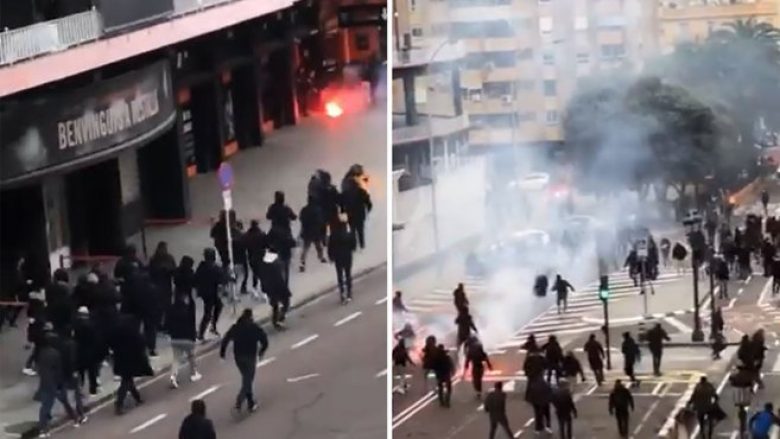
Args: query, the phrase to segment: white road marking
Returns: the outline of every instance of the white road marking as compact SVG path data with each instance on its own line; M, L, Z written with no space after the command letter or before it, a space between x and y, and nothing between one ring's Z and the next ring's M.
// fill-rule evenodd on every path
M597 385L593 385L586 393L586 395L592 395L598 387Z
M729 303L727 307L727 309L732 309L734 306L737 300L737 298L732 298Z
M765 284L762 290L759 298L756 305L760 306L764 305L767 298L767 296L771 288L772 284L772 279L769 279Z
M664 384L664 382L659 382L653 390L652 393L652 395L657 395L659 394L661 389ZM634 436L635 435L638 433L634 432Z
M261 360L256 364L256 368L259 368L267 365L275 361L277 359L274 357L269 357L271 358Z
M313 378L320 376L320 374L318 373L312 373L314 374L309 374L297 377L291 378L287 378L287 382L289 383L293 383Z
M319 334L314 334L298 342L291 346L291 349L295 350L319 338Z
M388 371L389 370L385 369L376 374L375 377L378 378L382 377L387 375Z
M147 421L141 424L134 428L130 431L130 434L134 434L158 422L167 417L167 413L162 413Z
M522 434L524 430L520 429L522 430L519 430L515 433L513 437L516 438L520 437Z
M692 333L692 328L689 327L679 320L673 317L667 317L663 319L668 323L681 331L681 332L686 333Z
M206 396L214 392L222 386L222 384L218 384L220 385L215 385L210 387L204 391L196 395L189 399L189 402L192 402L196 400L202 399Z
M737 293L738 296L742 295L743 291L744 293L744 288L740 288L738 291L738 295Z
M636 428L633 432L632 437L636 437L641 430L642 429L652 413L657 407L661 400L657 399L651 406L647 411Z
M528 420L524 425L525 428L529 427L532 423L533 425L534 419L534 418L532 418Z
M772 372L780 372L780 357L778 357L772 368Z
M375 302L375 305L379 305L384 303L389 299L386 297L384 297Z
M338 327L358 317L362 314L362 311L357 311L338 321L334 324L334 327Z

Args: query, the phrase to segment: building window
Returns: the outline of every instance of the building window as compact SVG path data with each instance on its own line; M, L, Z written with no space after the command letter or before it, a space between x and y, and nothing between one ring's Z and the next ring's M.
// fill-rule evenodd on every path
M602 59L609 60L613 60L623 58L625 55L625 48L623 44L606 44L601 46L601 51Z
M551 17L540 17L539 20L539 28L541 33L543 34L547 34L552 33L553 29L553 18Z
M517 52L517 59L520 60L525 60L532 59L534 55L534 52L532 48L526 48Z
M546 113L545 119L547 124L550 125L554 125L558 123L559 122L558 117L558 111L556 110L547 110Z
M536 114L533 112L521 112L517 114L517 120L520 122L524 122L535 121L536 119Z
M550 52L544 52L542 55L544 65L554 65L555 63L555 58L554 53Z
M368 35L364 33L355 33L355 44L356 48L360 51L367 51L370 49L370 45Z
M543 83L544 95L547 96L556 96L557 92L557 84L556 80L544 80Z
M409 8L412 12L413 11L416 9L416 0L409 0Z
M515 86L517 91L530 91L534 89L535 84L533 80L521 80L517 81Z
M577 63L580 64L586 64L590 62L590 57L589 53L585 52L581 52L577 54Z
M423 33L423 32L422 28L413 28L412 31L412 35L415 37L422 37Z

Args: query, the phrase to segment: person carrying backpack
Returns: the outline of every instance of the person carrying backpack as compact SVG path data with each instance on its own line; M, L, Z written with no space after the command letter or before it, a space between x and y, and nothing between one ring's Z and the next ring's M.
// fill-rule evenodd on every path
M765 403L763 411L755 413L750 419L748 425L753 439L769 439L770 432L773 426L780 426L780 419L772 412L774 411L772 403Z

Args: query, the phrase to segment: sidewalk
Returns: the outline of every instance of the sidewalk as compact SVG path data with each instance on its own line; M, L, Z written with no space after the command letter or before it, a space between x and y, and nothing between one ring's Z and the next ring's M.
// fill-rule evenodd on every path
M364 114L332 120L307 119L301 125L272 133L263 147L244 151L231 160L236 176L233 198L239 218L244 220L259 219L264 230L269 228L264 214L276 190L285 190L289 205L297 212L306 201L306 189L309 177L318 168L330 170L337 186L347 169L354 163L362 163L370 176L370 190L374 207L366 225L366 249L357 253L353 270L355 276L385 264L387 251L386 232L387 205L386 190L386 149L384 137L375 134L386 132L386 118L382 106ZM25 324L16 329L0 332L0 348L5 355L0 355L0 437L17 437L37 422L39 404L31 399L38 384L38 377L25 377L21 371L29 351L24 350ZM212 245L207 222L195 221L190 225L154 228L147 231L147 242L151 253L159 240L168 241L170 249L177 261L185 253L200 261L203 248ZM335 271L331 265L317 263L312 253L306 273L297 273L297 261L293 267L290 286L293 293L293 306L298 306L334 289L336 284ZM216 215L221 207L221 194L214 174L195 176L190 187L194 220ZM111 399L117 386L110 367L104 367L101 372L102 392L88 402L94 404ZM152 360L153 369L159 373L169 365L171 355L168 340L160 336L158 340L159 358ZM240 306L252 306L257 319L268 319L270 307L247 299ZM220 319L219 329L223 334L235 320L230 306L226 306ZM214 348L215 340L199 346L198 352ZM54 413L55 417L64 415L58 404ZM202 315L201 304L198 300L197 318ZM296 326L294 310L291 326ZM332 296L335 307L337 300L335 292Z

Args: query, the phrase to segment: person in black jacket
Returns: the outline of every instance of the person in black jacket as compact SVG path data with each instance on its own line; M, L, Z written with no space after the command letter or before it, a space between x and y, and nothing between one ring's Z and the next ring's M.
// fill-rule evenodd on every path
M573 418L577 418L577 410L574 402L568 380L562 380L557 390L553 392L553 404L556 410L556 414L558 421L561 439L572 439L572 422Z
M667 333L660 324L655 324L657 325L648 332L647 335L648 346L652 356L652 361L654 373L655 376L660 376L661 372L660 369L663 351L663 342L671 340Z
M589 338L584 347L584 352L586 353L590 367L594 374L596 381L599 386L604 382L604 365L603 360L605 357L605 351L601 344L596 339L595 334L590 334Z
M173 287L172 282L174 274L176 270L176 264L173 257L168 251L168 247L166 242L160 241L149 263L149 273L151 280L157 288L159 303L159 309L164 311L171 305L173 298ZM161 317L158 327L165 328L164 320L165 312L158 313Z
M76 414L81 423L86 422L85 409L83 402L83 395L77 374L77 347L76 343L72 337L72 333L67 333L63 335L57 335L56 347L60 352L62 360L64 390L69 399L69 393L73 391L74 397Z
M453 292L453 303L455 307L457 313L461 313L463 309L464 310L468 310L469 305L469 301L467 297L463 283L458 283L457 287Z
M622 384L621 380L616 380L614 388L610 394L608 408L610 416L614 414L616 418L619 433L622 438L627 438L629 433L629 422L630 412L634 410L634 402L630 391Z
M137 255L137 248L131 244L126 246L124 254L117 262L114 269L114 278L120 286L126 279L131 273L141 269L143 265Z
M242 384L236 400L236 410L241 411L244 399L248 404L249 409L252 413L258 408L253 396L253 384L256 366L256 359L262 357L268 347L267 335L260 325L254 322L251 309L245 309L237 321L224 336L220 348L220 357L224 360L227 347L232 340L234 345L233 350L235 361L242 378Z
M438 344L433 362L433 366L437 381L437 393L440 406L445 408L450 406L450 398L452 390L452 377L455 372L455 366L452 360L443 344Z
M314 245L318 258L322 262L328 262L325 258L322 244L326 230L326 224L324 216L320 208L315 202L312 196L309 196L307 205L302 208L299 215L301 224L300 237L303 243L300 260L300 266L299 268L301 272L305 272L307 254L311 246Z
M638 345L631 336L629 332L623 332L623 339L621 349L624 359L624 371L631 381L633 386L638 386L639 382L635 376L635 366L640 360L641 353Z
M476 337L472 337L472 340L468 343L468 347L466 356L466 360L464 368L464 376L471 363L472 367L471 372L473 386L476 393L476 399L482 399L482 387L485 368L486 364L489 370L493 370L492 364L481 343Z
M146 271L143 269L130 274L123 285L123 298L122 311L134 315L139 321L143 323L143 333L147 348L151 357L157 357L156 346L158 329L161 318L160 316L163 312L159 299L160 295L156 284L154 284Z
M284 329L284 323L286 319L286 314L289 309L291 293L283 278L283 267L281 262L272 259L272 254L267 254L266 258L268 262L262 260L259 267L263 290L267 296L269 303L272 308L272 324L277 329Z
M545 354L545 358L547 366L547 382L551 383L553 372L555 375L556 383L560 382L561 372L561 368L564 358L562 348L557 340L557 336L550 335L548 341L542 348Z
M353 253L356 247L355 236L348 231L345 222L339 221L333 230L329 238L328 247L328 254L330 259L335 264L341 300L342 304L345 304L352 300L352 267Z
M194 303L193 290L195 286L194 259L191 257L186 255L181 258L179 266L174 273L173 279L174 285L174 295L184 295L188 297L190 301Z
M285 204L285 195L283 191L276 191L274 195L274 202L269 207L266 214L266 219L270 220L272 228L276 227L286 231L292 237L292 230L291 223L298 219L298 218L290 207Z
M409 364L410 365L414 366L414 363L410 357L405 342L405 338L400 337L396 345L393 349L392 353L393 365L397 374L399 374L401 383L401 388L399 389L399 393L404 394L409 387L406 375L406 370Z
M485 399L484 406L484 411L488 414L490 421L489 439L494 439L497 428L499 425L510 439L514 437L510 428L506 411L506 394L503 390L503 382L498 381L494 383L494 391L488 394Z
M69 416L78 426L83 422L70 405L65 388L65 378L62 354L57 348L57 335L52 332L48 332L42 337L38 361L39 385L34 398L41 403L39 414L38 428L41 433L40 437L49 437L49 423L51 419L51 411L56 400L61 402Z
M580 362L577 358L572 351L568 351L562 361L562 368L563 376L572 383L576 383L577 376L579 375L582 379L582 383L586 381L583 369Z
M101 355L101 341L94 322L87 307L79 307L77 315L74 324L74 336L76 344L76 370L78 374L79 380L82 386L88 379L90 396L98 394L98 386L97 379L103 357Z
M120 382L115 403L115 411L118 416L124 413L124 402L128 391L139 405L144 402L134 382L135 377L152 376L153 372L146 352L144 340L140 332L140 323L133 315L123 314L118 317L117 326L109 341L114 355L113 367L115 376L120 376Z
M191 407L191 413L183 421L179 430L178 439L217 439L216 433L212 421L206 418L206 407L205 402L201 399L192 400Z
M175 296L174 303L169 307L166 320L168 332L171 338L172 360L170 380L170 384L172 388L178 388L178 379L179 361L183 356L187 359L190 370L190 378L193 383L199 381L202 377L198 371L196 365L194 352L196 336L196 327L195 304L191 297L184 293L180 293Z
M459 352L461 348L466 345L472 334L472 331L478 334L478 330L467 308L460 311L454 322L457 327L457 349Z
M566 280L564 279L558 274L551 289L556 292L557 306L557 311L559 315L561 312L561 305L563 305L563 311L566 312L568 304L568 294L569 290L575 291L574 287Z
M292 257L292 250L295 246L296 242L289 230L281 226L272 226L267 237L270 250L276 254L282 267L282 274L285 285L289 286L290 272L290 268Z
M249 228L244 236L244 243L247 250L249 264L252 271L252 289L257 291L258 280L260 280L260 265L262 262L269 244L267 236L263 230L261 229L257 220L252 220Z
M198 340L204 340L205 331L210 322L210 332L218 337L217 323L223 306L219 293L220 286L226 283L227 277L223 269L216 264L216 255L214 249L208 248L204 250L204 259L199 265L195 274L195 284L199 297L203 300L204 308L203 315L200 324L198 335Z
M342 205L348 217L349 225L356 235L361 249L365 248L365 224L366 218L372 207L370 196L366 190L355 180L359 176L353 176L342 192Z
M545 430L550 431L551 422L550 417L550 404L552 401L552 391L549 384L540 376L533 379L529 379L526 389L525 400L532 405L534 412L535 430L538 434Z
M68 285L69 279L68 273L62 269L57 269L54 273L53 278L53 282L46 287L46 310L47 318L52 324L57 333L64 336L72 330L73 320L75 312L74 303L72 299L70 289Z

